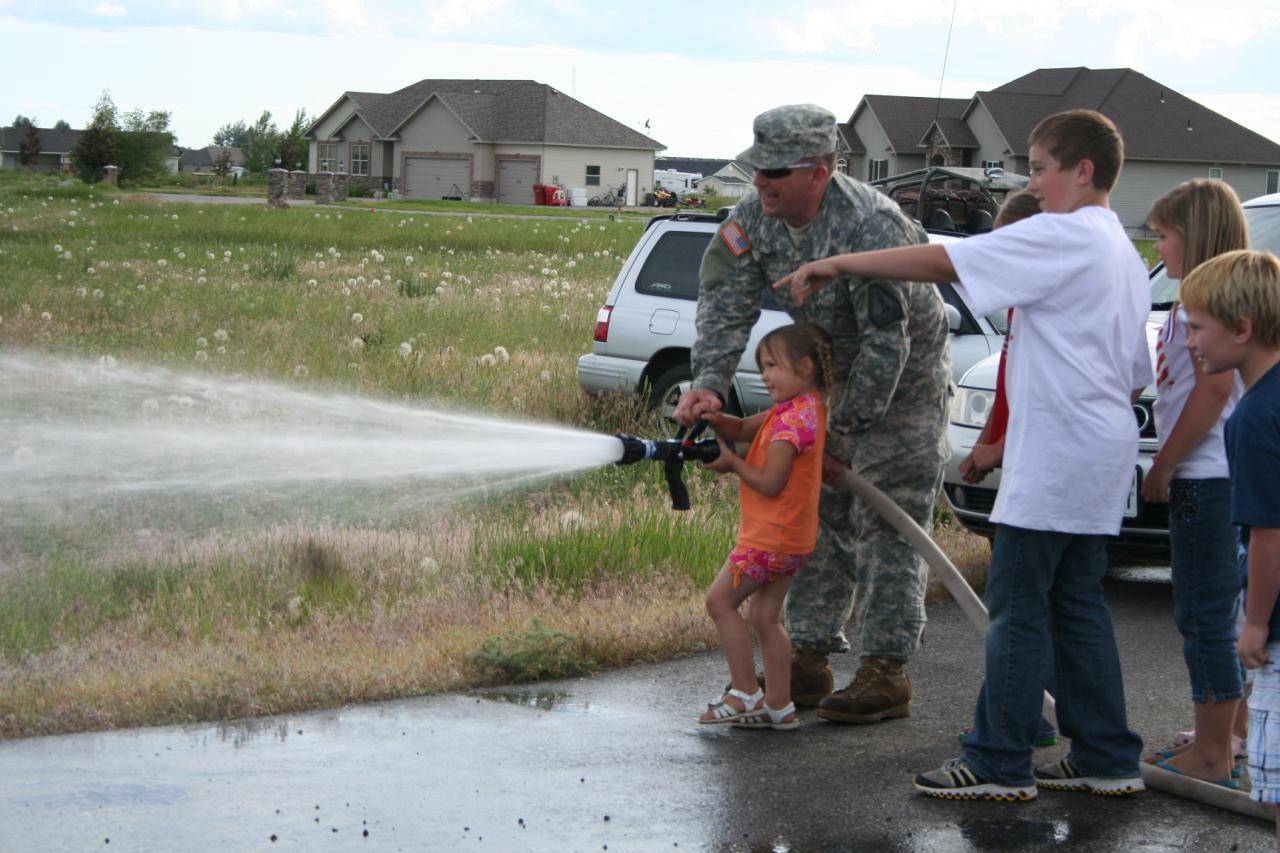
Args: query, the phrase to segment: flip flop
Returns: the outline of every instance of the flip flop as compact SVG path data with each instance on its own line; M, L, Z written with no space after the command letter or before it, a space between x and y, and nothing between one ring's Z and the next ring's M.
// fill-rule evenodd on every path
M1199 777L1194 777L1179 770L1164 759L1159 759L1154 762L1154 766L1166 771L1179 775L1183 775L1193 779L1233 790L1239 790L1239 783L1233 779L1217 780L1200 779Z

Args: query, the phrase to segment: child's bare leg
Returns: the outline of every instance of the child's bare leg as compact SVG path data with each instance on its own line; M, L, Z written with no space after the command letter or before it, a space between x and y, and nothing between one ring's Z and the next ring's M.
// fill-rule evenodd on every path
M710 587L706 600L707 611L716 627L722 649L729 667L732 687L747 694L754 694L759 688L755 675L752 643L747 627L739 611L740 604L758 587L748 578L742 576L738 587L734 588L730 565L727 560ZM746 710L740 700L732 696L726 696L724 702L736 711ZM709 711L703 714L703 719L709 719Z
M1166 762L1181 772L1194 777L1207 780L1223 780L1229 778L1234 761L1232 743L1233 727L1241 699L1216 702L1195 703L1195 739L1187 747Z
M786 593L792 580L790 576L782 576L766 584L752 597L750 607L750 619L761 649L766 686L765 703L776 711L785 707L791 702L790 690L791 644L788 633L782 623L781 615Z

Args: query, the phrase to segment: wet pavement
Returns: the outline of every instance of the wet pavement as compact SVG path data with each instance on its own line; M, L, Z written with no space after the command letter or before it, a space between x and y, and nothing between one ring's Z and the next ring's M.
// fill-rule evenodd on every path
M201 850L218 849L627 851L688 850L1014 851L1063 847L1088 851L1272 850L1272 826L1151 791L1127 800L1048 792L1028 804L964 803L928 799L911 793L910 776L957 753L957 731L967 718L979 684L982 656L976 633L953 604L932 607L925 648L910 670L916 691L912 717L868 727L840 727L803 713L804 725L796 732L738 731L696 725L692 718L725 678L718 653L624 670L593 678L386 703L242 722L54 737L0 743L0 850ZM1109 587L1124 659L1131 723L1153 746L1160 746L1191 718L1168 584L1115 581ZM837 679L850 677L853 660L837 658ZM1054 747L1039 754L1045 761L1062 753Z

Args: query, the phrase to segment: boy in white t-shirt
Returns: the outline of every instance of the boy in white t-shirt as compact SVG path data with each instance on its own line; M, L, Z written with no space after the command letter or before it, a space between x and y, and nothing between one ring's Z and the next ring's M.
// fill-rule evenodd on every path
M1116 795L1143 790L1138 764L1142 740L1128 728L1118 654L1101 584L1106 568L1105 536L1117 534L1136 470L1138 435L1131 405L1153 378L1144 330L1151 299L1146 270L1108 202L1123 159L1123 143L1113 123L1095 111L1073 110L1045 118L1030 134L1030 190L1039 198L1043 214L968 240L838 256L805 265L774 285L789 288L798 301L840 276L958 283L977 314L1014 307L1006 382L1010 411L1002 480L992 518L997 524L986 596L991 621L986 634L986 676L962 755L916 777L915 788L931 796L962 799L1029 800L1038 787ZM1047 674L1056 671L1058 723L1073 745L1067 757L1032 771L1032 756Z

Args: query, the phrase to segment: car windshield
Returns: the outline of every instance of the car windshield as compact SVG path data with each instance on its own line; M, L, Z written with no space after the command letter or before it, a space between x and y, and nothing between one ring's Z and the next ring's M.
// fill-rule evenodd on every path
M1250 247L1280 255L1280 206L1246 207L1245 212L1249 227ZM1179 281L1166 275L1164 268L1160 266L1152 276L1152 306L1166 306L1177 299Z

